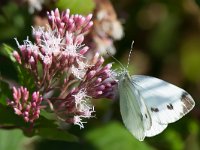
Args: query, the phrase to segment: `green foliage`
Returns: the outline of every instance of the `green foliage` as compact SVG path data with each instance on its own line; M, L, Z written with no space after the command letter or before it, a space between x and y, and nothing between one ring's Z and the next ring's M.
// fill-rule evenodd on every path
M66 131L61 130L63 129L54 128L50 128L46 127L44 128L40 128L36 129L36 135L38 135L46 139L53 140L66 141L70 142L74 141L73 142L78 140L77 137L73 136L75 135L70 134Z
M68 8L70 9L71 13L86 14L91 13L94 8L95 5L93 0L83 0L85 1L81 0L59 0L56 4L56 5L59 9L64 10Z
M158 57L162 57L166 55L169 53L169 49L173 48L173 44L169 44L171 43L175 43L176 41L176 35L174 35L178 33L174 32L177 30L179 23L179 16L178 16L174 14L168 14L167 16L162 18L162 19L154 30L153 30L148 42L149 46L150 47L153 54Z
M171 150L183 150L184 146L184 143L182 139L181 138L180 134L174 130L172 130L168 129L166 135L165 133L165 137L164 137L166 142L170 144L167 145L169 146ZM175 139L177 140L174 140Z
M7 79L17 80L16 65L17 63L14 58L12 54L13 50L13 48L7 44L4 44L0 45L0 58L3 63L0 63L0 78L2 80L1 78L4 77Z
M16 62L15 57L14 59L12 52L13 54L13 48L10 46L6 44L3 44L1 48L0 47L1 51L0 49L0 54L4 55L5 56L11 60L12 62Z
M188 126L189 132L190 130L190 135L188 136L185 146L185 150L198 150L200 149L199 138L199 121L193 120L191 121L190 122Z
M4 6L1 6L0 21L0 40L10 40L14 38L15 37L19 36L19 35L24 33L20 31L23 31L26 23L26 21L21 10L17 8L20 8L14 3L11 2Z
M190 122L189 127L188 127L192 135L193 134L198 135L199 131L199 126L197 122L193 120L193 121Z
M66 131L59 129L53 120L49 120L41 116L35 123L34 125L34 129L31 129L31 125L29 123L25 123L23 119L17 115L15 113L14 115L13 109L7 106L0 105L0 125L1 127L5 127L7 129L12 128L10 129L19 127L24 133L25 135L30 137L38 135L46 139L56 140L67 141L77 141L77 138Z
M1 126L20 127L28 127L28 126L21 117L18 116L14 114L13 109L10 108L10 107L2 105L0 105L0 124Z
M132 150L133 148L139 150L153 150L153 148L149 145L144 142L140 142L133 137L122 125L117 122L110 122L108 124L98 128L96 128L86 133L85 137L96 149L101 150L122 150L120 149L127 150Z
M17 63L12 53L13 53L14 49L10 46L6 44L3 44L1 49L0 54L1 54L6 57L10 59L13 64L13 66L16 72L16 74L11 74L14 76L17 76L19 84L23 86L26 85L27 88L31 91L33 91L35 89L33 76L31 75L29 71ZM14 78L16 77L12 77Z
M196 36L194 37L190 37L186 38L185 43L183 43L182 48L181 59L181 63L184 75L190 80L194 82L199 81L200 81L200 66L199 68L200 60L200 49L199 51L200 43L200 36Z
M26 137L25 137L22 132L18 129L12 130L2 130L1 128L0 133L0 149L3 150L24 150L26 149L25 147L25 143L30 139Z
M5 105L6 105L6 100L7 98L11 98L12 94L10 89L8 83L4 82L1 78L0 76L0 104Z

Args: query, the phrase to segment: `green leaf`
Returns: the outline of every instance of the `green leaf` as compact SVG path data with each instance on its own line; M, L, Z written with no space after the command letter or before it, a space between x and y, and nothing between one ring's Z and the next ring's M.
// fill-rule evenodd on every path
M52 140L56 140L63 141L73 142L78 140L76 136L75 138L75 136L71 134L66 131L60 130L62 129L54 128L39 128L35 130L35 134L40 136L46 139Z
M40 118L37 120L36 121L34 125L34 130L32 135L28 132L24 133L28 136L31 136L36 135L41 136L43 138L51 140L68 141L68 142L77 141L77 137L76 137L73 135L64 130L60 129L59 130L55 120L50 120L40 115ZM43 114L44 116L44 113Z
M41 110L40 115L41 116L42 116L50 120L56 120L56 116L55 113L46 111L47 110Z
M9 58L11 58L9 59L13 62L16 62L15 58L13 57L13 53L12 55L14 49L10 46L6 44L3 44L1 48L0 49L1 49L0 52L0 53Z
M7 98L11 98L12 96L12 91L9 87L8 83L7 83L3 81L2 80L0 76L0 104L6 105L6 100Z
M83 14L87 14L92 12L94 8L95 5L93 0L59 0L56 4L56 6L60 9L64 10L68 8L70 9L71 13L76 14L74 13Z
M116 122L113 122L98 128L96 128L86 133L85 138L95 147L99 150L134 150L132 149L139 150L152 150L154 149L144 142L141 142L137 140L120 124Z
M7 79L15 80L15 82L18 78L17 77L17 71L16 67L18 64L13 56L13 52L14 50L10 45L4 44L0 46L0 60L1 58L3 63L0 63L0 75L6 78Z
M36 88L35 87L34 79L33 76L30 71L27 70L29 69L24 68L21 65L17 64L17 71L18 75L19 83L21 86L25 86L30 92L31 94L34 90L35 91Z
M44 138L53 140L70 141L77 141L77 138L73 135L69 133L68 132L57 128L57 126L55 123L55 121L49 120L41 116L40 117L34 124L34 127L32 131L29 123L25 123L22 117L19 116L15 114L12 108L1 105L0 106L0 126L7 129L12 128L21 128L26 136L31 137L37 135L38 135Z
M26 127L29 125L23 121L22 117L19 116L14 113L13 109L7 106L4 106L0 104L0 124L1 126L12 127Z
M13 54L13 48L6 44L3 44L2 48L1 49L0 53L9 58L14 64L14 66L16 69L19 81L19 84L26 87L31 92L33 92L35 88L34 80L31 73L21 65L16 62L15 57L14 59L12 52Z
M24 136L22 132L18 129L12 130L2 130L1 128L0 133L0 150L24 150L26 149L25 144L28 141L26 140L30 140L30 139Z

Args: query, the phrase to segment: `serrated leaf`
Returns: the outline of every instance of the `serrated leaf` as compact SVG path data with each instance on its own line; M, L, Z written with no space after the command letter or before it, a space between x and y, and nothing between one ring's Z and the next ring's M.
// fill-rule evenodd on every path
M132 149L141 150L153 150L153 148L144 142L141 142L135 139L123 126L116 122L112 122L99 128L96 128L86 133L85 137L96 149L101 150L122 150L120 149L129 150L134 150Z
M76 14L74 13L83 14L87 14L92 12L94 8L95 5L93 0L59 0L56 4L56 6L60 9L64 10L68 8L70 9L71 13Z
M60 130L62 129L54 128L39 128L34 132L36 132L35 134L40 136L46 139L52 140L56 140L63 141L73 142L78 140L76 136L75 138L75 136L71 134L66 131Z

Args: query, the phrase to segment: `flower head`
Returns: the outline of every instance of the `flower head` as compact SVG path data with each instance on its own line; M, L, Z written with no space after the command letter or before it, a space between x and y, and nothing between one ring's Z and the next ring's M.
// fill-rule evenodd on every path
M91 100L101 98L113 98L113 87L115 86L116 82L110 78L111 74L111 64L102 67L104 60L98 53L94 54L92 58L87 58L86 53L91 49L84 44L85 35L93 24L91 20L92 15L90 14L86 17L79 15L70 15L69 9L61 13L57 9L47 13L50 25L46 28L43 27L33 28L33 32L34 42L32 42L27 38L21 46L17 40L16 40L20 52L15 51L13 54L19 64L23 65L33 75L36 88L43 97L43 100L52 103L54 111L58 117L66 122L80 125L81 129L83 125L82 119L91 117L94 110ZM50 96L46 96L50 92L51 92Z

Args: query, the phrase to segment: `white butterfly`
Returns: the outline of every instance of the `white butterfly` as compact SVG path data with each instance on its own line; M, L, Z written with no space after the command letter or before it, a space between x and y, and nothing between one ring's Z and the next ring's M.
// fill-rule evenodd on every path
M154 136L162 132L166 128L168 124L176 121L183 117L186 114L196 105L193 99L187 92L180 88L176 86L164 81L157 78L146 76L140 75L136 75L130 76L126 70L125 73L121 74L119 79L118 86L119 93L120 97L120 108L122 119L124 123L127 128L139 141L143 141L145 137L149 137Z

